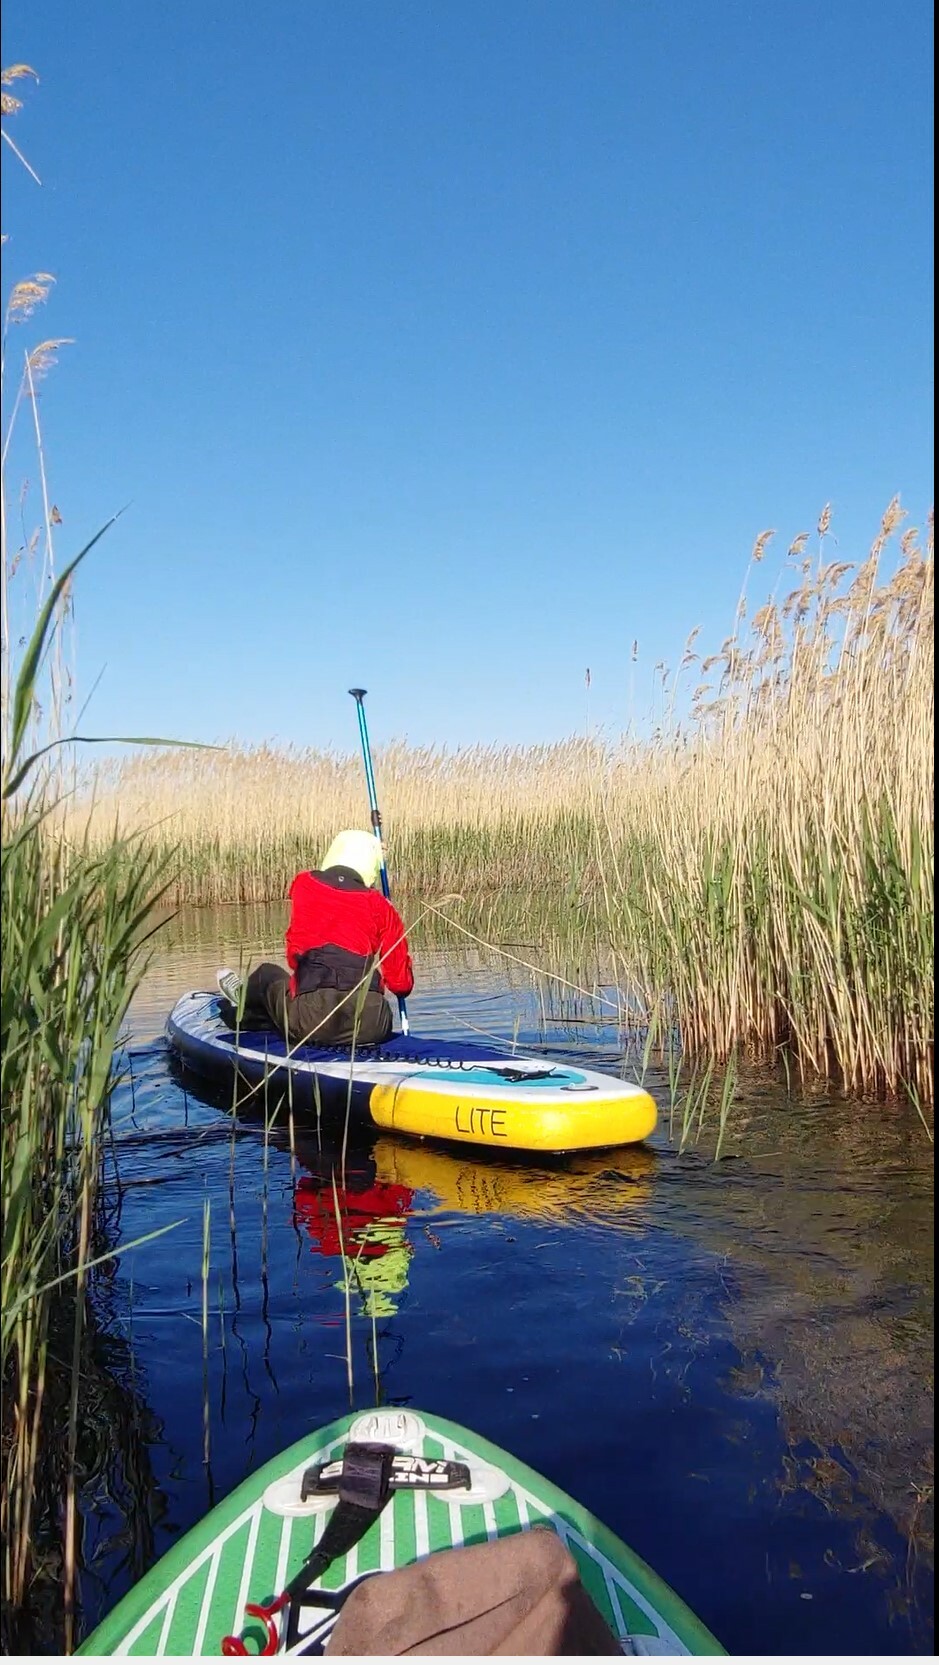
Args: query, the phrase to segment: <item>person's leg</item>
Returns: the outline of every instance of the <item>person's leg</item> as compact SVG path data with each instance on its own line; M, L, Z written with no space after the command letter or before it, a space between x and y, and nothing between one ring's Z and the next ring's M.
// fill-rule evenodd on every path
M242 1028L254 1030L267 1030L272 1028L283 1034L285 1026L285 1005L289 998L289 975L284 968L271 963L263 963L252 971L246 980Z
M345 1047L378 1045L388 1038L392 1029L392 1016L390 1008L382 995L375 992L367 993L363 1001L360 992L345 995L332 1013L328 1025L330 1039L326 1044Z
M322 988L298 995L290 1001L287 1019L290 1044L294 1046L305 1044L316 1047L328 1047L336 1045L334 1016L336 1007L341 996L336 989Z
M322 989L301 996L290 1002L289 1029L291 1044L300 1044L306 1040L310 1045L332 1047L372 1046L383 1042L390 1034L393 1026L391 1010L381 994L369 992L357 1013L360 995L328 989Z

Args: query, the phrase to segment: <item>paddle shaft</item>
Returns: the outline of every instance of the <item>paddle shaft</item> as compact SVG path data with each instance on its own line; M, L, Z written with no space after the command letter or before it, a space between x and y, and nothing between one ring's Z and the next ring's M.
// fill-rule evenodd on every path
M382 843L382 827L364 705L364 701L367 690L353 687L349 692L356 702L359 728L370 808L372 829L378 841L381 854L380 881L383 895L390 900L390 888ZM408 1033L408 1022L405 999L401 996L396 996L403 1032Z

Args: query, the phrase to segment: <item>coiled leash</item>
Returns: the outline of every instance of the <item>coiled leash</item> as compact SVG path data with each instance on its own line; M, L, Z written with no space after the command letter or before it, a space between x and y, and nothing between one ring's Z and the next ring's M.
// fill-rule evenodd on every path
M338 1493L338 1502L327 1523L322 1539L281 1593L265 1603L245 1603L245 1614L261 1622L265 1630L265 1645L256 1650L249 1649L245 1635L223 1637L220 1648L223 1656L275 1655L279 1648L278 1615L286 1611L283 1629L286 1648L293 1648L299 1640L299 1609L312 1584L338 1559L358 1543L381 1513L395 1491L422 1489L439 1491L470 1487L470 1469L464 1464L441 1459L427 1459L398 1454L392 1446L370 1443L349 1443L341 1459L309 1467L302 1476L300 1490L301 1502L315 1495ZM310 1605L338 1608L347 1592L330 1593L317 1591Z

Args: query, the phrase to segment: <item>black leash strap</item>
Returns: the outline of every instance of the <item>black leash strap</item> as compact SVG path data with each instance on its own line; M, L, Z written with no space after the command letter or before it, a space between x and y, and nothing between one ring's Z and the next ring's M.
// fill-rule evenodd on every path
M320 1542L285 1589L291 1598L303 1592L337 1559L357 1544L385 1506L391 1494L390 1479L395 1452L393 1447L374 1444L348 1444L344 1453L338 1487L338 1503L330 1517Z
M336 1559L347 1553L362 1537L379 1515L391 1496L390 1479L395 1452L393 1447L379 1444L351 1443L345 1449L338 1484L338 1501L319 1543L279 1596L266 1604L246 1604L246 1613L262 1622L266 1632L265 1645L258 1651L263 1655L273 1655L278 1649L277 1615L286 1608L285 1643L288 1649L298 1641L298 1600ZM247 1656L249 1650L242 1636L227 1636L222 1640L221 1653L227 1656Z

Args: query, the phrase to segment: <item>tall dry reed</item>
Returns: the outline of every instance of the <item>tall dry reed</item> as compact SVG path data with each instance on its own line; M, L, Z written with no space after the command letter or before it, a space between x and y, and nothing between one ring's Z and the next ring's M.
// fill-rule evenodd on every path
M909 1094L932 1103L933 783L933 532L909 530L896 542L905 515L895 499L864 561L829 561L830 510L820 517L811 555L806 533L794 539L780 575L794 568L796 581L749 616L742 596L732 636L702 664L691 638L674 679L662 675L665 720L649 742L574 739L536 748L386 749L376 755L392 871L399 890L432 898L436 890L460 891L477 922L492 895L516 889L525 900L517 919L538 934L546 894L565 900L571 920L590 919L617 957L622 981L663 1036L677 1021L686 1046L728 1058L739 1046L769 1060L785 1045L805 1072L839 1077L854 1091ZM175 899L199 903L280 898L296 869L316 863L337 826L363 821L363 786L357 757L233 744L221 752L140 756L106 765L95 778L93 828L136 830L157 850L178 849ZM751 565L762 567L771 533L757 538Z
M610 909L620 941L643 944L643 968L626 952L622 962L630 975L641 975L650 1004L664 988L672 997L686 1043L727 1057L740 1042L770 1056L782 1044L792 1048L806 1073L839 1076L852 1090L910 1094L923 1104L933 1100L933 539L931 514L923 541L915 530L906 533L891 572L881 577L883 553L905 517L894 500L867 557L860 565L825 562L826 510L814 559L805 558L801 538L793 548L801 580L782 603L768 602L704 669L717 672L716 686L697 690L697 725L690 737L658 753L669 791L650 795L641 859L615 889Z

